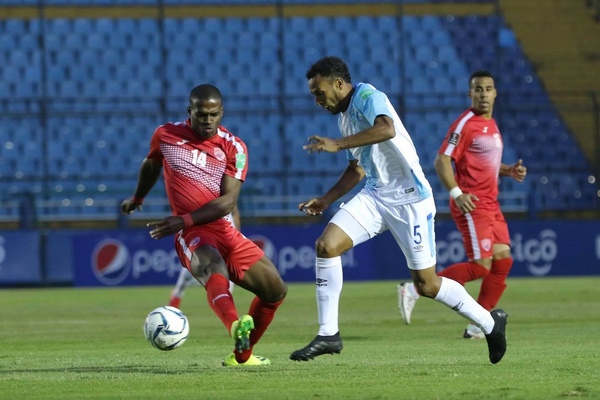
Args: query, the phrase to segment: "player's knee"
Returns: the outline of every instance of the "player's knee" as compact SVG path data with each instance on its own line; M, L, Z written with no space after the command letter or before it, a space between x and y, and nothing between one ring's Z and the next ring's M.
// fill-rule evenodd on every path
M324 258L329 258L336 257L341 255L338 248L330 241L325 238L321 237L316 240L315 247L317 257Z
M438 292L439 292L439 286L433 285L435 284L425 282L421 282L421 283L415 285L415 288L419 295L425 297L430 298L434 298L436 297Z
M429 279L423 277L415 282L415 288L417 292L421 296L429 298L435 298L440 290L441 282L441 278L436 276Z
M270 303L277 303L283 301L287 295L287 285L282 281L275 284L270 285L269 290L266 291L263 296L260 296L263 301Z

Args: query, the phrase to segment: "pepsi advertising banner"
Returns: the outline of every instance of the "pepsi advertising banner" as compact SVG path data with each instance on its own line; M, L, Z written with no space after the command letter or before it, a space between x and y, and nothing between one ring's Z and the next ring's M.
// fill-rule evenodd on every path
M175 250L173 237L160 240L155 240L150 237L147 230L122 230L80 233L74 236L75 262L75 286L154 285L171 284L176 281L181 265ZM305 226L283 226L249 227L244 230L245 235L256 243L274 263L285 281L314 281L315 258L314 242L320 235L325 225L307 225ZM353 249L342 256L345 280L369 280L376 279L375 270L371 268L373 261L372 246L367 246L359 250Z
M180 269L182 268L175 250L173 237L160 240L155 240L151 238L146 230L121 230L117 231L108 231L81 233L74 237L75 286L152 285L160 285L175 282Z
M0 285L74 284L78 286L156 285L172 285L176 280L181 266L174 247L174 237L154 241L145 229L81 231L73 230L23 231L0 231ZM524 277L600 275L600 221L509 221L509 227L514 263L510 277ZM273 261L286 282L314 282L314 243L324 230L325 224L305 225L244 226L244 234L260 246ZM346 280L404 280L410 277L404 256L389 233L385 233L352 249L343 256L344 276ZM439 270L466 259L462 239L452 220L437 220L436 225L437 264Z

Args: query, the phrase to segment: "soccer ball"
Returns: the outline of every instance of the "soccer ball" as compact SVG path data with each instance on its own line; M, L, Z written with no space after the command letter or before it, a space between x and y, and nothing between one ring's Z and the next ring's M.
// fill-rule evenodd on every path
M186 341L189 331L189 325L187 317L177 308L170 306L161 306L150 312L146 318L143 329L146 338L155 348L165 351L170 351L180 346Z

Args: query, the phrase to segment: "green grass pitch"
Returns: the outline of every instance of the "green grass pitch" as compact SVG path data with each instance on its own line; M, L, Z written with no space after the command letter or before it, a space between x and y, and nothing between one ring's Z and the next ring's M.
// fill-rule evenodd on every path
M171 286L103 289L5 289L0 291L2 323L0 329L0 399L425 399L600 399L600 277L579 278L512 278L500 305L509 315L507 330L508 352L498 365L489 364L485 341L461 339L466 322L445 306L426 298L418 301L410 327L403 324L397 310L396 282L346 282L341 301L340 326L345 348L341 355L326 355L309 362L294 362L288 359L290 352L307 344L317 332L314 284L290 284L288 297L262 340L255 348L255 353L272 359L272 366L237 369L223 368L219 362L232 350L232 342L223 326L207 305L204 290L198 286L189 288L181 307L190 320L190 336L183 346L169 353L156 350L143 338L142 325L147 313L168 300ZM237 287L234 294L240 315L246 312L252 297ZM476 296L479 283L466 286Z

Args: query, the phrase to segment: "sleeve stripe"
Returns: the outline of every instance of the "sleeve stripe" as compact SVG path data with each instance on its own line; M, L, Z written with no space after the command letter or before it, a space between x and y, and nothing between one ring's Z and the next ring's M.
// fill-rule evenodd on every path
M467 121L474 116L474 112L470 111L462 118L456 128L455 132L459 134L459 135L462 134L462 131ZM456 146L457 145L451 144L449 143L445 150L443 154L447 156L451 156Z
M234 136L228 132L218 129L218 134L223 138L228 141L234 142L233 143L237 151L236 155L237 154L245 154L243 146L236 140L235 136ZM241 181L243 174L243 169L236 168L235 178L240 179Z

